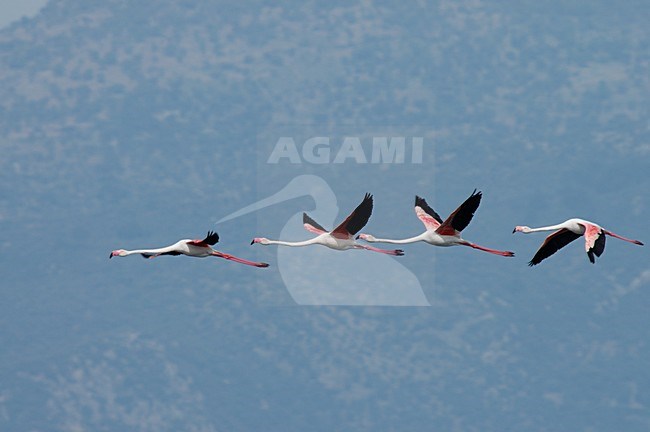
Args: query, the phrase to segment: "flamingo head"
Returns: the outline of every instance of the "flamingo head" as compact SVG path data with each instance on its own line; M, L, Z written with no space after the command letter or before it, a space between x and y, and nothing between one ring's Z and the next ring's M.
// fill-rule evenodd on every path
M527 226L517 226L513 229L513 233L518 232L529 233L531 230L531 228Z
M110 256L109 254L109 259L115 256L119 256L121 257L125 256L127 251L122 249L118 249L111 252Z
M255 238L251 241L251 245L258 243L265 245L266 245L270 244L268 239L266 238Z
M368 242L372 242L376 241L376 238L373 236L369 234L364 234L362 233L358 235L357 234L356 239L360 239L364 240Z

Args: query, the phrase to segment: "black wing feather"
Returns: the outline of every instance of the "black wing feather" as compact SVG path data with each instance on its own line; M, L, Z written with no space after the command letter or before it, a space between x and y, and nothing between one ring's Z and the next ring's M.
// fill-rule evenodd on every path
M475 189L473 192L457 210L454 215L453 219L451 221L451 225L456 231L460 232L468 226L472 219L476 210L478 209L482 196L482 192Z
M442 225L443 221L439 214L432 209L427 203L425 199L420 197L416 195L415 200L415 206L418 206L423 209L426 213L432 217Z
M373 207L373 197L370 193L366 193L363 200L361 204L359 204L352 214L350 219L346 226L347 231L352 235L357 234L367 223L371 215Z
M563 228L547 237L542 245L528 264L530 266L536 265L556 252L568 244L582 236Z
M331 232L343 235L349 234L350 235L354 235L362 229L367 223L371 215L373 207L373 196L366 192L364 199L348 217L338 226Z
M202 240L202 243L204 243L211 246L215 244L219 241L219 236L216 232L208 231L206 238Z

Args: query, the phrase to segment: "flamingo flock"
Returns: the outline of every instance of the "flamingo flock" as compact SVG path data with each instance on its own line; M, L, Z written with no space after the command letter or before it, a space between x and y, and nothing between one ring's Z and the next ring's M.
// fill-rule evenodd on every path
M273 245L296 247L319 245L342 251L351 249L364 250L395 256L401 256L405 254L402 249L385 250L354 241L359 239L369 243L405 244L423 242L434 246L445 247L461 245L503 257L514 257L514 252L494 249L478 245L462 238L461 233L469 224L480 204L482 192L474 190L470 196L453 212L444 220L429 206L424 198L415 196L415 213L425 227L425 231L417 236L403 239L381 239L370 234L358 233L367 223L373 211L373 196L367 193L360 204L334 229L328 231L303 212L303 226L308 231L313 233L317 236L305 241L292 241L270 240L264 237L254 237L250 244ZM585 238L585 250L591 263L604 252L606 235L637 245L644 245L641 241L626 238L603 228L598 224L578 218L572 218L560 224L536 228L525 226L516 226L512 233L520 232L526 234L544 231L554 231L544 241L527 265L535 266L581 236ZM251 261L218 251L212 248L219 240L219 234L210 230L204 239L184 239L163 248L129 250L121 249L113 250L108 258L123 257L136 254L148 259L164 255L178 256L183 255L202 258L212 256L247 265L262 268L269 267L268 263Z

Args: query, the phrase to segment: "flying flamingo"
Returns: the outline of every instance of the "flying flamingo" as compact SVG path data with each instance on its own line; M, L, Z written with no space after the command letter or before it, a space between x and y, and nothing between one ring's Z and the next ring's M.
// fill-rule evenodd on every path
M558 230L546 238L534 256L529 263L530 267L538 264L571 242L582 236L585 236L585 249L591 263L595 263L595 256L599 258L604 251L606 239L605 234L638 245L644 245L641 241L625 238L603 228L595 223L576 218L572 218L560 224L537 228L531 228L527 226L516 226L512 233L521 232L526 234L534 232Z
M196 240L184 239L166 247L155 249L128 250L120 249L112 251L108 258L117 257L123 257L134 254L139 254L148 259L163 255L170 255L174 256L181 255L204 258L203 257L213 256L256 267L269 267L268 263L250 261L227 254L214 250L211 246L218 242L220 236L215 232L209 231L206 237L202 240Z
M305 213L303 213L303 225L305 229L317 235L318 236L305 241L291 242L275 240L270 240L266 238L255 238L251 241L251 245L257 243L264 245L281 245L293 247L298 247L316 244L322 245L336 250L363 249L390 255L403 256L403 250L386 250L356 243L354 240L354 235L365 226L371 216L373 205L373 195L366 193L364 199L348 217L340 224L336 228L329 232L311 218Z
M277 274L293 301L300 305L393 306L431 306L416 275L393 256L380 253L342 253L326 247L277 247L271 251L277 261ZM274 189L273 193L218 220L218 224L229 223L251 213L257 214L259 229L279 229L278 238L302 240L313 237L304 228L304 211L291 211L296 206L309 208L308 215L324 226L335 226L346 214L340 214L336 195L325 178L310 174L293 177L284 185L276 189L271 181L264 184L264 188ZM278 227L278 216L269 221L269 213L287 215ZM266 290L266 294L282 296L282 291Z
M432 245L445 247L452 246L461 245L498 255L508 257L513 257L515 253L508 251L503 251L487 248L468 241L461 238L461 232L470 222L480 203L482 193L475 190L445 221L427 204L425 199L418 196L415 197L415 212L426 228L425 232L417 236L409 238L397 240L376 238L369 234L360 234L356 237L371 242L379 242L397 244L406 244L422 241Z

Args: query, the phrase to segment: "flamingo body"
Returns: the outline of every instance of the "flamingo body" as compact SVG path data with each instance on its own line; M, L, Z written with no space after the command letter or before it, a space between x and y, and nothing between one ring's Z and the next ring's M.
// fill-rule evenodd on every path
M170 255L174 256L183 255L201 258L213 256L256 267L268 267L269 264L261 262L255 262L236 257L216 250L211 247L219 241L219 237L217 233L209 231L205 239L183 239L167 247L152 249L144 249L132 250L118 249L111 252L109 259L113 257L123 257L135 254L139 254L144 258L149 259L164 255Z
M482 193L476 190L444 221L427 203L425 199L418 196L415 199L415 214L425 226L426 231L417 236L404 239L381 239L369 234L360 234L356 237L371 242L379 242L395 244L405 244L419 242L424 242L434 246L443 247L462 245L501 256L512 257L515 253L508 251L502 251L477 245L462 238L461 233L471 221L475 212L480 204Z
M591 263L595 263L595 257L600 257L605 250L606 236L611 236L627 242L639 245L644 245L641 241L626 238L605 229L599 225L593 222L578 218L572 218L560 224L536 228L531 228L527 226L516 226L512 233L521 232L526 234L535 232L548 231L554 231L544 241L534 256L529 262L529 266L537 265L571 242L583 236L585 239L585 250Z

